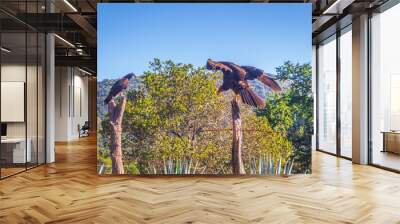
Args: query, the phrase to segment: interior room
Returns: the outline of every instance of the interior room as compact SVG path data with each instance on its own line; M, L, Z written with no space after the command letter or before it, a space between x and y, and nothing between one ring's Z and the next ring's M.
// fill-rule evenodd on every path
M400 112L399 103L396 96L399 94L400 80L400 68L396 60L396 56L400 46L396 41L400 34L393 29L396 25L394 21L399 21L400 17L400 6L397 5L382 13L372 15L371 22L371 49L374 53L371 59L371 114L371 135L372 145L371 162L376 165L396 170L400 170L400 160L398 135L400 126L399 113Z
M44 72L45 60L45 35L32 28L28 28L19 23L19 26L15 26L15 30L5 31L1 33L1 42L2 46L1 57L1 131L2 137L1 142L1 178L9 176L35 167L45 163L45 86L45 76ZM3 13L1 18L8 19L7 15Z
M88 86L88 82L93 79L91 78L77 67L71 67L62 66L54 68L57 75L55 78L56 88L55 96L56 100L55 116L56 120L56 124L55 141L60 142L69 141L80 138L80 129L84 124L89 122L88 111ZM64 96L68 96L68 98L64 98Z
M272 74L299 79L279 83L284 91L268 95L262 91L257 92L266 104L264 109L250 114L256 116L272 115L261 121L270 133L288 134L290 129L293 138L276 141L269 137L252 143L262 144L293 145L300 135L310 131L310 150L297 151L280 160L262 155L248 163L242 171L234 155L241 138L228 138L205 148L212 151L215 145L224 145L228 154L200 154L202 160L209 162L216 158L223 162L196 166L196 162L179 156L172 159L162 154L157 159L156 167L148 162L155 154L148 153L161 145L153 144L165 129L151 127L159 121L149 109L148 87L160 78L164 64L153 61L154 71L144 70L148 76L142 76L132 68L138 77L121 72L124 63L109 59L117 72L103 72L104 57L98 57L98 49L105 53L102 19L120 32L129 31L115 20L100 16L99 10L106 4L141 4L150 14L139 11L133 17L124 9L115 10L116 16L125 18L128 25L144 24L144 29L128 30L136 36L123 36L128 40L154 40L150 33L157 31L169 41L181 40L182 36L167 35L169 30L185 30L181 27L154 26L153 22L162 15L167 15L166 23L188 22L196 13L186 13L188 20L182 21L162 10L156 10L155 4L171 4L172 1L110 0L1 0L0 5L0 116L1 133L0 156L0 223L315 223L400 223L400 105L396 96L400 91L400 33L398 26L400 19L400 4L398 0L369 0L363 1L345 0L233 1L238 8L236 19L250 3L256 9L258 4L308 4L310 8L310 61L303 64L295 63L270 69ZM198 35L217 40L216 54L202 60L201 66L192 68L193 74L212 74L201 79L232 72L239 67L249 73L246 61L232 65L233 56L217 60L219 47L225 51L235 49L244 57L255 50L264 51L248 56L259 64L276 60L279 55L259 58L265 53L263 48L249 50L238 45L225 44L215 32L231 26L227 21L212 21L213 16L202 21L210 21ZM294 98L284 97L292 85L309 90L311 111L296 114L309 118L311 124L308 130L302 119L273 123L272 118L295 113L288 109ZM235 98L239 103L244 121L252 111L237 94L224 103L224 128L235 137L233 130L242 130L233 111ZM143 45L139 42L106 45L113 51L130 51L136 57L127 57L122 60L132 62L132 67L137 66L136 54L141 57L147 50L157 52L158 43ZM161 146L167 149L182 145L184 131L165 134L177 137ZM158 82L155 91L168 89L170 98L189 95L168 87L167 82ZM182 5L209 7L211 13L219 12L210 1L188 1ZM124 133L128 128L131 132L147 129L154 137L140 139ZM219 79L206 94L207 99L221 97L218 88L223 79ZM288 40L287 34L301 40L299 27L295 27L280 36L279 41ZM146 150L116 151L118 147L136 149L141 140L148 143ZM181 74L187 72L186 64L175 63L170 70ZM118 120L118 107L127 102L125 119ZM217 138L221 133L203 128L194 133L208 132L208 138ZM296 173L288 161L309 165L301 168L304 172ZM256 43L258 31L248 35L243 33L233 37L251 39ZM249 145L244 132L244 146L239 154L248 155ZM294 24L276 28L266 27L274 34ZM252 130L260 126L249 126L243 121L243 130ZM282 123L291 127L277 130L275 125ZM208 166L217 167L217 171L203 172ZM169 119L165 124L174 125L177 120ZM133 86L143 92L130 90L126 85ZM234 26L246 24L249 20L244 19ZM104 136L105 130L114 131L112 135ZM287 10L284 17L296 17ZM113 85L119 88L115 93L111 91ZM249 29L238 26L238 32ZM186 111L186 106L174 109ZM129 48L136 44L141 48ZM206 113L210 118L216 114Z
M95 129L95 95L96 87L90 83L95 82L95 64L89 54L93 49L81 33L83 29L62 28L54 23L50 25L42 25L45 19L37 17L52 11L54 14L63 10L74 11L68 4L50 1L2 1L0 15L2 20L1 27L1 121L1 132L2 136L0 168L0 178L3 179L55 160L54 147L55 142L65 142L75 140L87 136L89 132L93 133ZM58 31L59 35L55 33L50 39L48 31ZM72 36L73 40L67 41L65 36ZM93 10L91 6L85 3L86 8ZM90 96L92 104L88 103ZM28 17L35 16L35 20ZM52 21L59 21L55 17ZM62 34L61 30L68 32ZM88 119L94 119L91 123ZM90 117L89 112L93 113Z

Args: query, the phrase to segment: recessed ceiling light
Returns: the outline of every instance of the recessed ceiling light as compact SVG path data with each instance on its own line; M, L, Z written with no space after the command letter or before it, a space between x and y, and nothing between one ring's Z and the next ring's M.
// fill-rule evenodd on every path
M12 51L4 47L1 47L1 49L0 47L1 51L8 53L9 53Z
M56 34L53 35L68 45L73 48L75 48L75 44L74 46L73 44L62 37Z
M90 76L93 75L91 73L78 67L78 70Z
M329 14L342 14L344 9L346 8L354 2L356 0L337 0L327 8L322 14L326 15Z
M65 4L67 4L74 12L78 12L78 10L67 0L63 0Z

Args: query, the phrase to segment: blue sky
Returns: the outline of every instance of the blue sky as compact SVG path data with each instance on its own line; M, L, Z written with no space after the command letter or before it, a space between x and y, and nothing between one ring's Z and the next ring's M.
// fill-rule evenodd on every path
M120 77L130 72L140 75L148 69L149 62L156 58L163 60L170 59L177 63L190 63L196 66L204 66L208 58L216 60L231 61L240 65L250 65L258 67L273 74L277 66L282 65L285 60L290 60L294 62L307 63L311 61L311 4L245 4L152 4L106 4L98 4L98 80Z

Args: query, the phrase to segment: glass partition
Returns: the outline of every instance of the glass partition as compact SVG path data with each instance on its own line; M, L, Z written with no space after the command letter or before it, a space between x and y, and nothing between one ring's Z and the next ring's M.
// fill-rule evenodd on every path
M318 122L318 149L331 153L336 153L336 83L336 36L334 35L319 45L318 50Z
M46 55L45 48L46 41L44 33L38 33L38 63L37 68L38 70L37 79L37 127L38 131L37 136L37 144L38 152L37 161L39 165L44 164L46 160L45 141L45 101L46 97L45 95L46 91L45 90L46 86L45 81L46 81L45 76Z
M371 64L372 68L371 75L371 119L371 133L372 147L371 162L376 165L396 170L400 170L400 103L399 99L400 91L400 65L399 61L400 43L400 33L398 27L398 21L400 21L400 4L399 4L379 14L375 14L371 19L371 33L372 47Z
M38 96L37 92L38 90L37 86L38 72L38 47L37 49L38 41L38 36L36 32L30 32L30 30L27 34L27 75L26 96L26 100L27 108L26 106L27 120L27 150L30 151L30 160L27 164L28 168L36 166L38 162L38 143L37 139L38 125L37 121L38 113L37 100Z
M26 162L31 162L31 151L26 150L26 116L25 112L26 80L27 68L26 63L27 59L26 36L26 32L16 32L4 33L1 34L1 45L2 49L1 64L1 84L0 88L1 92L1 123L2 127L1 148L1 156L2 166L1 175L4 177L26 170Z
M46 43L45 34L25 23L18 20L7 14L0 12L0 45L1 49L0 66L0 91L1 95L0 100L1 141L0 148L0 177L1 179L37 166L37 165L45 163L45 69L45 61L46 57L45 46ZM14 9L16 13L40 13L44 12L44 1L10 1L6 2L0 2L0 7L6 7L10 9Z
M352 158L352 37L351 26L349 26L341 31L340 42L340 102L340 144L341 142L340 151L341 155L348 158Z

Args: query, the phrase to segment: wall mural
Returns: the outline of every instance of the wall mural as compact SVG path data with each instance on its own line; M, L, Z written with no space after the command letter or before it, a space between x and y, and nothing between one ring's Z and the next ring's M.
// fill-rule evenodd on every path
M98 4L98 110L97 157L99 174L164 175L284 175L311 173L311 138L313 131L313 104L311 82L311 4Z

